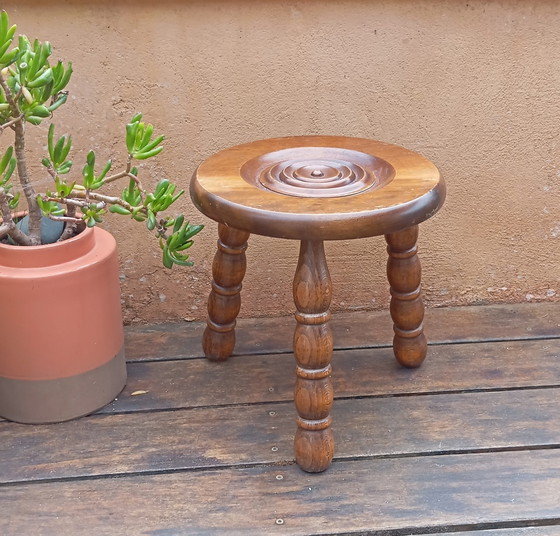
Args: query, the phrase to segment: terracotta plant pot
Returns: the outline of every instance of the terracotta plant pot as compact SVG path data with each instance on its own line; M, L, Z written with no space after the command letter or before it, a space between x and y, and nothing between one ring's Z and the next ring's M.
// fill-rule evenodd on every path
M24 423L47 423L64 421L91 413L109 403L125 387L126 369L124 357L124 339L118 274L119 270L114 237L102 229L92 228L71 239L58 243L34 247L25 247L0 244L0 417Z

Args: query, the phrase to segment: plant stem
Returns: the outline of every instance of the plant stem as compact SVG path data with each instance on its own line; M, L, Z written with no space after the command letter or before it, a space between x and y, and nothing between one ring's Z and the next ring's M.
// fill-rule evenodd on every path
M36 201L36 194L30 180L26 164L25 145L25 129L23 120L19 120L12 125L15 132L15 140L14 147L17 163L17 169L19 180L28 203L29 211L29 233L28 238L23 242L30 242L30 244L22 243L21 238L17 238L10 233L13 239L22 245L39 245L41 242L41 221L42 213ZM14 119L20 117L21 113L16 102L13 97L10 89L1 73L0 74L0 83Z
M29 236L24 233L18 228L13 220L5 191L5 189L0 187L0 211L2 215L3 223L0 227L0 238L9 235L17 244L25 246L35 245L32 242Z
M121 172L120 172L105 178L103 181L103 184L107 184L114 181L124 177L129 176L134 179L137 180L134 176L127 171L123 171Z
M8 122L1 125L0 126L0 134L2 134L5 129L9 127L13 127L16 123L23 120L24 115L23 114L18 117L9 121Z
M67 214L69 216L71 216L70 211L71 208L74 208L74 214L75 212L75 207L87 207L89 203L75 199L64 197L52 196L42 195L42 198L47 201L55 202L60 204L64 204L68 207ZM76 195L76 192L73 192L73 195Z
M62 241L67 239L78 234L79 228L84 226L84 221L76 216L76 206L69 204L67 207L67 215L63 221L66 221L66 225L62 234L57 241ZM53 219L60 219L57 217L49 216Z
M77 218L68 216L56 216L52 214L48 216L49 219L53 221L57 221L71 223L77 223L83 220L79 219L81 218Z
M103 185L108 184L122 178L127 177L133 180L142 193L146 193L140 181L134 174L130 173L131 166L131 162L130 157L127 162L127 166L125 171L120 172L105 178L103 181Z
M128 210L132 212L135 207L118 197L114 197L96 193L89 191L87 195L87 199L105 203L109 205L113 205L117 204ZM86 199L86 192L73 190L71 193L71 195L79 199ZM59 200L56 198L47 198L50 200L55 201ZM61 202L67 202L67 200Z

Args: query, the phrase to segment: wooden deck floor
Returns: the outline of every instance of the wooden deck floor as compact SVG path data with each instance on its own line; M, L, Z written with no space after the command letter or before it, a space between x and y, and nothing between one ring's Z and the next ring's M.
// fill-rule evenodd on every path
M530 304L430 310L425 323L432 348L423 368L412 371L397 367L390 348L391 326L386 313L355 313L336 316L333 322L337 350L334 359L336 458L328 472L317 475L303 474L293 462L292 451L295 411L291 402L294 369L290 348L293 319L240 320L237 356L219 365L200 358L201 324L162 325L130 328L127 332L127 354L130 361L128 386L113 404L93 416L58 425L30 426L0 421L0 536L154 535L388 535L539 536L560 535L560 304Z

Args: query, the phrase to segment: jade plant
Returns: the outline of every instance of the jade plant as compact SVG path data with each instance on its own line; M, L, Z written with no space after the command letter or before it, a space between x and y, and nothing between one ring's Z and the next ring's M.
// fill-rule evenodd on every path
M107 212L127 216L138 222L144 222L148 230L154 233L162 250L164 264L168 269L175 265L192 265L185 251L192 245L192 239L203 227L186 221L184 215L172 216L164 214L184 192L167 179L162 179L150 191L140 180L137 162L153 158L162 151L164 135L155 135L153 125L142 122L142 114L136 114L126 126L126 162L120 171L113 172L111 160L98 167L95 151L88 152L81 172L76 172L71 159L72 139L70 135L57 136L52 118L55 111L68 100L67 87L72 75L72 63L65 65L62 61L50 62L52 47L49 42L31 41L22 34L15 38L16 26L10 25L7 13L3 10L0 14L0 140L9 131L13 131L13 143L0 151L0 240L21 246L42 245L45 241L42 231L46 219L56 222L61 229L60 234L55 240L65 240L101 222ZM50 122L46 137L47 154L41 161L43 171L52 187L37 193L27 159L26 145L28 131L46 121ZM104 187L116 181L124 181L121 195L110 195ZM27 204L25 222L13 216L20 211L21 193Z

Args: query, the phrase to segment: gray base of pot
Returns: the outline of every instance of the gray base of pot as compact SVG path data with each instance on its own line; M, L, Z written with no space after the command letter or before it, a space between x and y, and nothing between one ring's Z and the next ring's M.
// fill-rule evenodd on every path
M122 391L126 382L126 366L123 349L112 360L93 370L75 376L52 380L31 381L25 380L17 380L0 377L0 416L12 421L29 424L42 424L66 421L92 413L109 403Z

